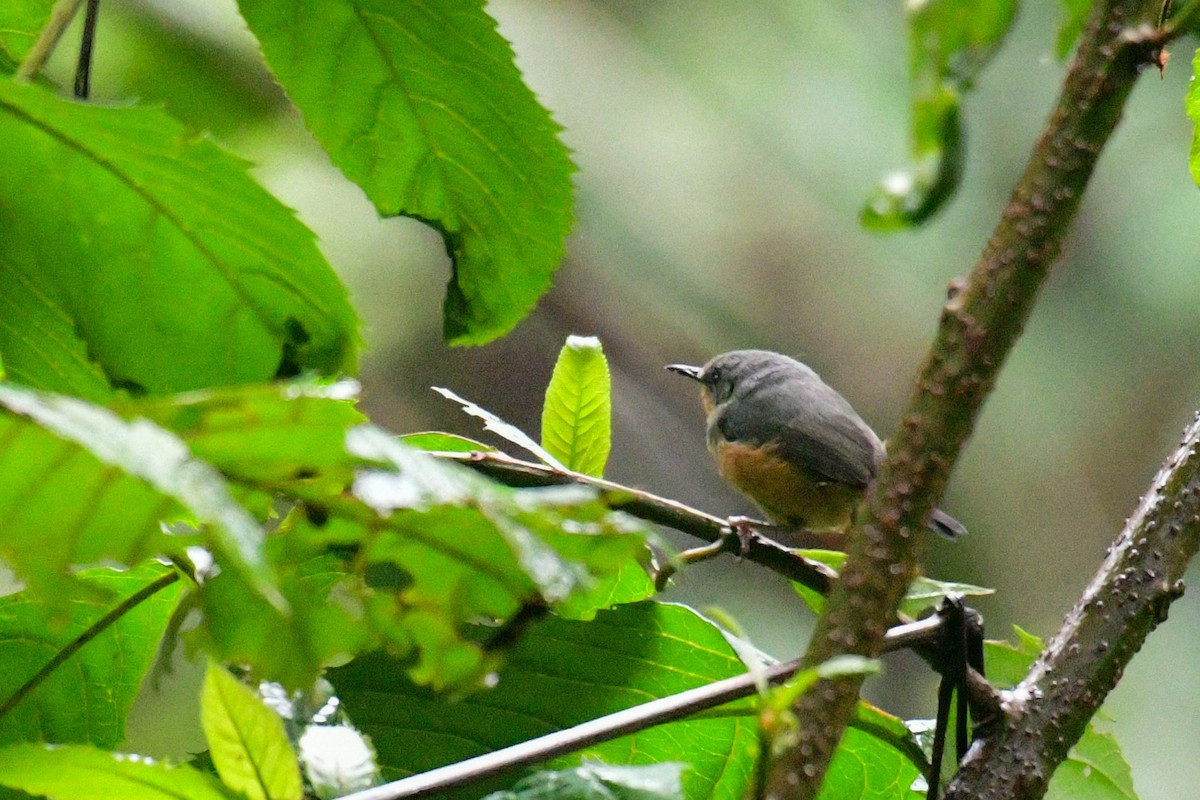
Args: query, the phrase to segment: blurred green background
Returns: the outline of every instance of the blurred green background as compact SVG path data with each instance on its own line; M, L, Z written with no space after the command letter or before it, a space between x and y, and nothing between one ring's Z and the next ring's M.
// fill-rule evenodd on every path
M1058 4L1027 3L1009 40L965 103L968 159L963 190L948 210L918 232L881 237L858 227L859 207L882 176L906 165L907 55L901 3L701 0L599 2L510 0L489 4L532 87L555 115L578 164L578 220L554 289L512 336L482 349L452 350L440 343L440 304L449 266L437 235L414 221L379 219L360 191L328 164L263 68L231 0L105 3L94 82L97 98L157 102L256 163L256 174L314 229L364 319L363 405L376 420L399 433L439 427L476 437L478 426L428 387L444 385L536 433L543 387L566 334L600 335L614 372L615 440L608 476L724 515L750 508L719 482L704 448L702 419L693 388L661 369L668 362L701 362L716 352L750 345L798 355L838 388L885 437L896 424L951 280L972 268L1054 101L1065 67L1053 57ZM1200 400L1199 194L1187 171L1191 126L1184 113L1192 43L1181 42L1164 77L1145 75L1097 171L1065 251L958 464L943 505L972 529L963 542L929 541L927 573L997 588L996 596L978 600L992 636L1005 637L1014 622L1044 637L1054 632ZM1143 799L1189 797L1200 782L1200 608L1188 594L1134 662L1107 706ZM785 583L753 565L726 558L680 575L667 598L727 610L760 646L782 659L800 653L811 621ZM933 682L921 664L898 656L871 686L872 698L903 715L932 715ZM165 689L176 701L181 736L190 729L194 694L185 680ZM144 705L133 727L131 745L162 740Z

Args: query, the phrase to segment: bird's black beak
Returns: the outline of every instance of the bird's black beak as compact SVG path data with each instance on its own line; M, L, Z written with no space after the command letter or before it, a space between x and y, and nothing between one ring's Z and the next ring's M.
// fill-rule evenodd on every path
M701 376L703 371L701 367L679 364L672 364L664 367L669 371L685 376L697 381L701 381Z

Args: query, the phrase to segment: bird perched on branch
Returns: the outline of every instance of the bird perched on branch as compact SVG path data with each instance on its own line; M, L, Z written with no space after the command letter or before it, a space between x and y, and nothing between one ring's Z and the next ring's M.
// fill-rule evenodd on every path
M884 444L843 397L803 363L781 354L760 350L738 350L716 356L701 367L673 364L666 369L699 381L707 422L707 440L721 476L757 504L773 523L787 528L814 531L845 530L870 481L874 478L885 455ZM951 539L966 534L965 526L938 508L925 520L929 528Z

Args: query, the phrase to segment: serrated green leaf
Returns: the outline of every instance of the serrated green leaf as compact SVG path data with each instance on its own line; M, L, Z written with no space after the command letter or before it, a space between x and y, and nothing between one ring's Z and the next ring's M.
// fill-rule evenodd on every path
M213 763L225 785L253 800L300 800L303 792L299 766L280 717L265 705L257 695L220 665L210 662L206 674L201 696L201 721Z
M8 167L0 172L0 312L8 324L0 327L0 350L12 381L93 399L104 399L114 386L155 393L266 380L307 370L330 375L355 369L356 321L342 286L316 248L311 234L294 216L246 175L246 164L202 138L189 134L160 109L105 107L62 100L42 88L0 80L0 140L4 141Z
M0 5L0 72L12 73L30 50L49 18L54 4L54 0L8 0Z
M143 678L152 661L181 591L178 584L167 583L174 570L153 562L125 572L103 569L86 570L77 578L95 590L96 598L83 598L69 605L66 618L50 622L51 615L59 610L26 591L0 598L0 742L39 741L85 743L104 748L116 747L124 738L124 723ZM105 620L124 606L124 612L110 623ZM82 647L69 654L85 635Z
M218 567L204 575L196 597L204 614L195 634L213 653L294 688L307 684L321 668L381 643L411 657L409 667L416 678L450 687L479 681L515 634L503 625L552 606L561 613L584 619L608 604L643 599L654 592L641 564L646 558L646 525L608 508L595 491L581 487L511 490L458 465L442 462L366 425L348 400L349 387L302 383L199 391L180 396L121 400L111 409L11 387L0 387L0 403L37 418L0 413L0 546L40 592L51 591L67 579L71 565L107 558L122 561L163 553L185 558L185 545L208 542ZM215 524L187 537L163 534L159 522L188 514ZM276 515L281 499L294 505L274 536L264 540L259 524ZM249 581L237 559L251 558L264 583ZM473 626L482 619L500 626L479 642ZM254 536L234 536L225 529L240 525Z
M496 451L494 447L463 436L439 432L422 432L403 435L398 438L405 444L427 452L483 452Z
M242 15L259 40L271 68L334 163L363 189L383 216L402 214L424 220L441 231L455 266L443 309L445 336L454 344L481 344L504 334L526 315L549 286L571 223L571 170L566 150L556 137L559 129L521 80L511 51L478 0L446 0L437 4L367 0L239 0Z
M182 556L186 540L163 533L159 521L188 512L211 526L209 540L227 567L234 570L264 597L277 598L270 570L261 553L263 533L256 521L230 497L228 485L215 469L192 456L185 444L170 432L144 419L128 422L107 409L77 399L0 385L0 538L0 554L32 584L46 587L65 575L71 565L112 561L130 565L167 552Z
M545 394L542 417L542 446L571 470L595 477L602 477L611 446L611 381L607 364L599 340L593 337L570 336L561 350Z
M572 622L551 617L531 625L499 672L495 687L454 701L407 682L394 662L378 654L366 656L328 675L351 718L373 738L385 776L394 779L478 755L634 705L745 672L745 668L719 629L686 607L657 603L640 603L600 612L591 623ZM555 759L549 768L576 766L585 758L630 765L683 762L691 767L683 774L684 796L720 800L742 800L752 773L756 737L753 716L745 715L688 719L587 748L584 752ZM503 783L445 795L457 798L476 798Z
M569 770L541 771L521 780L512 789L490 794L483 800L611 800L684 800L681 777L686 765L671 762L638 767L616 766L593 762L588 762Z
M861 212L863 225L876 230L899 230L921 224L942 208L958 187L964 161L960 104L981 70L996 52L1016 17L1017 0L929 0L905 5L909 25L910 79L912 98L910 138L912 169L887 176Z
M198 800L231 800L231 796L210 776L186 765L174 765L139 756L114 753L82 745L59 746L32 744L21 744L0 749L0 784L38 796L44 795L75 800Z

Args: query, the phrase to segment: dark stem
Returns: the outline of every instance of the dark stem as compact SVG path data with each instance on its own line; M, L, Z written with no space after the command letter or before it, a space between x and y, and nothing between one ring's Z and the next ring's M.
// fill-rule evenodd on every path
M74 85L74 96L78 99L88 99L90 92L90 79L97 20L99 9L99 0L87 0L79 54L76 70Z
M841 653L876 656L886 627L917 568L920 525L940 497L952 467L1003 364L1028 319L1035 299L1057 256L1100 153L1112 133L1141 67L1152 61L1163 44L1162 37L1139 35L1151 29L1162 0L1097 0L1082 34L1058 101L1001 218L970 277L944 307L937 334L915 383L915 391L878 477L869 493L862 525L852 535L841 579L834 587L805 656L805 665L819 664ZM862 677L846 677L824 683L798 700L795 710L800 723L796 743L773 765L771 798L815 798L830 760L856 705Z
M87 644L143 602L180 579L180 573L173 570L156 579L128 597L85 629L73 640L59 651L39 670L22 684L12 695L0 705L0 719L2 719L34 691L51 675Z

